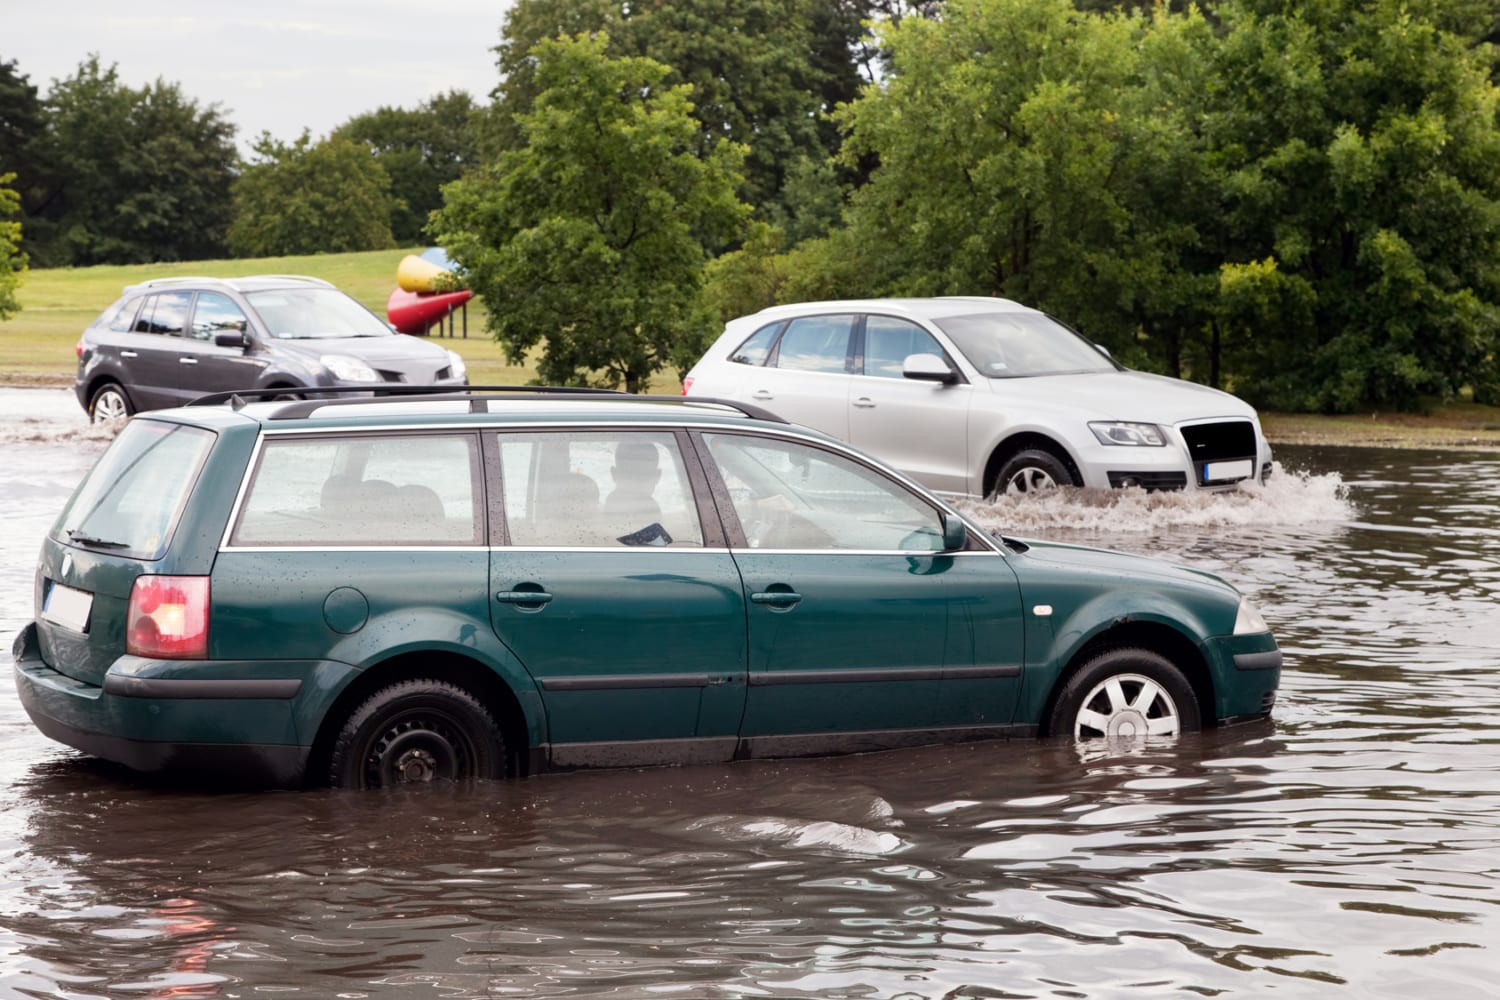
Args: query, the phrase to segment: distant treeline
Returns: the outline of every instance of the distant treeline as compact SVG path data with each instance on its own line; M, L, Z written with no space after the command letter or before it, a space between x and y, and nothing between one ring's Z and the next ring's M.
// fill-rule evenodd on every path
M1500 10L1491 0L1232 0L1195 5L1053 0L692 0L626 5L614 0L516 0L498 27L498 87L482 101L460 92L356 116L326 137L259 138L249 159L238 157L226 111L201 105L168 81L132 89L95 55L42 95L19 63L0 58L0 317L9 311L18 268L259 256L442 243L488 303L493 331L517 354L545 342L542 376L550 381L641 385L658 369L689 364L722 319L783 301L892 295L997 294L1048 310L1131 364L1229 388L1263 407L1344 412L1374 407L1414 408L1460 395L1500 403L1500 97L1494 82Z

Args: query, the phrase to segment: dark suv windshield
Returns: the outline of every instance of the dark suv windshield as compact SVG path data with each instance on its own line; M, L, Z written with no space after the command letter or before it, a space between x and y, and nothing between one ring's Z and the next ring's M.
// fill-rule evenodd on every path
M358 302L339 290L330 288L286 288L251 292L245 296L258 314L265 329L274 339L327 339L395 336L391 328Z
M133 558L155 560L165 552L180 512L215 435L203 429L155 421L135 420L125 426L83 482L58 520L53 534L59 541L108 551Z
M1070 373L1115 371L1119 368L1097 348L1077 334L1043 314L1015 311L942 318L935 321L980 373L992 379Z

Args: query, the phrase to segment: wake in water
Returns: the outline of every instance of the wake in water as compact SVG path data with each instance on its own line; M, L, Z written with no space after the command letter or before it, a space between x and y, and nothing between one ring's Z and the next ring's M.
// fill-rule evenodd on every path
M31 417L9 417L0 421L0 445L30 444L102 446L113 440L124 422L91 424L83 422L64 422L54 419Z
M1286 471L1278 461L1266 484L1247 484L1228 492L1147 492L1137 487L1115 490L1065 488L1038 493L998 497L992 501L960 500L955 505L988 529L1014 535L1038 534L1059 530L1121 534L1149 534L1173 527L1265 527L1348 521L1357 513L1339 473L1316 474Z

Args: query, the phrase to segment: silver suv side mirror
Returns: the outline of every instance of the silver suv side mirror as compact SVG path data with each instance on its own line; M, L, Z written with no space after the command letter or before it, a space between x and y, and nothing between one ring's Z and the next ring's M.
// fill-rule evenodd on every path
M953 383L958 381L958 375L937 355L926 353L908 355L903 362L903 376L909 379Z

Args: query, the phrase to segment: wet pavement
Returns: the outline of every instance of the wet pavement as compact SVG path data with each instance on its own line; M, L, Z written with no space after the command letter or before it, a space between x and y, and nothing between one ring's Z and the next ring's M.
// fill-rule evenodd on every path
M563 775L410 793L273 792L212 794L146 780L49 742L32 728L15 700L5 650L30 615L34 558L43 533L106 439L63 391L0 389L0 983L0 997L643 997L1076 998L1242 996L1397 998L1495 995L1500 963L1500 455L1332 448L1279 448L1280 473L1264 491L1221 497L1074 494L975 510L1006 531L1159 555L1221 573L1257 600L1288 654L1281 698L1272 720L1122 753L1052 742L987 743L835 758Z

